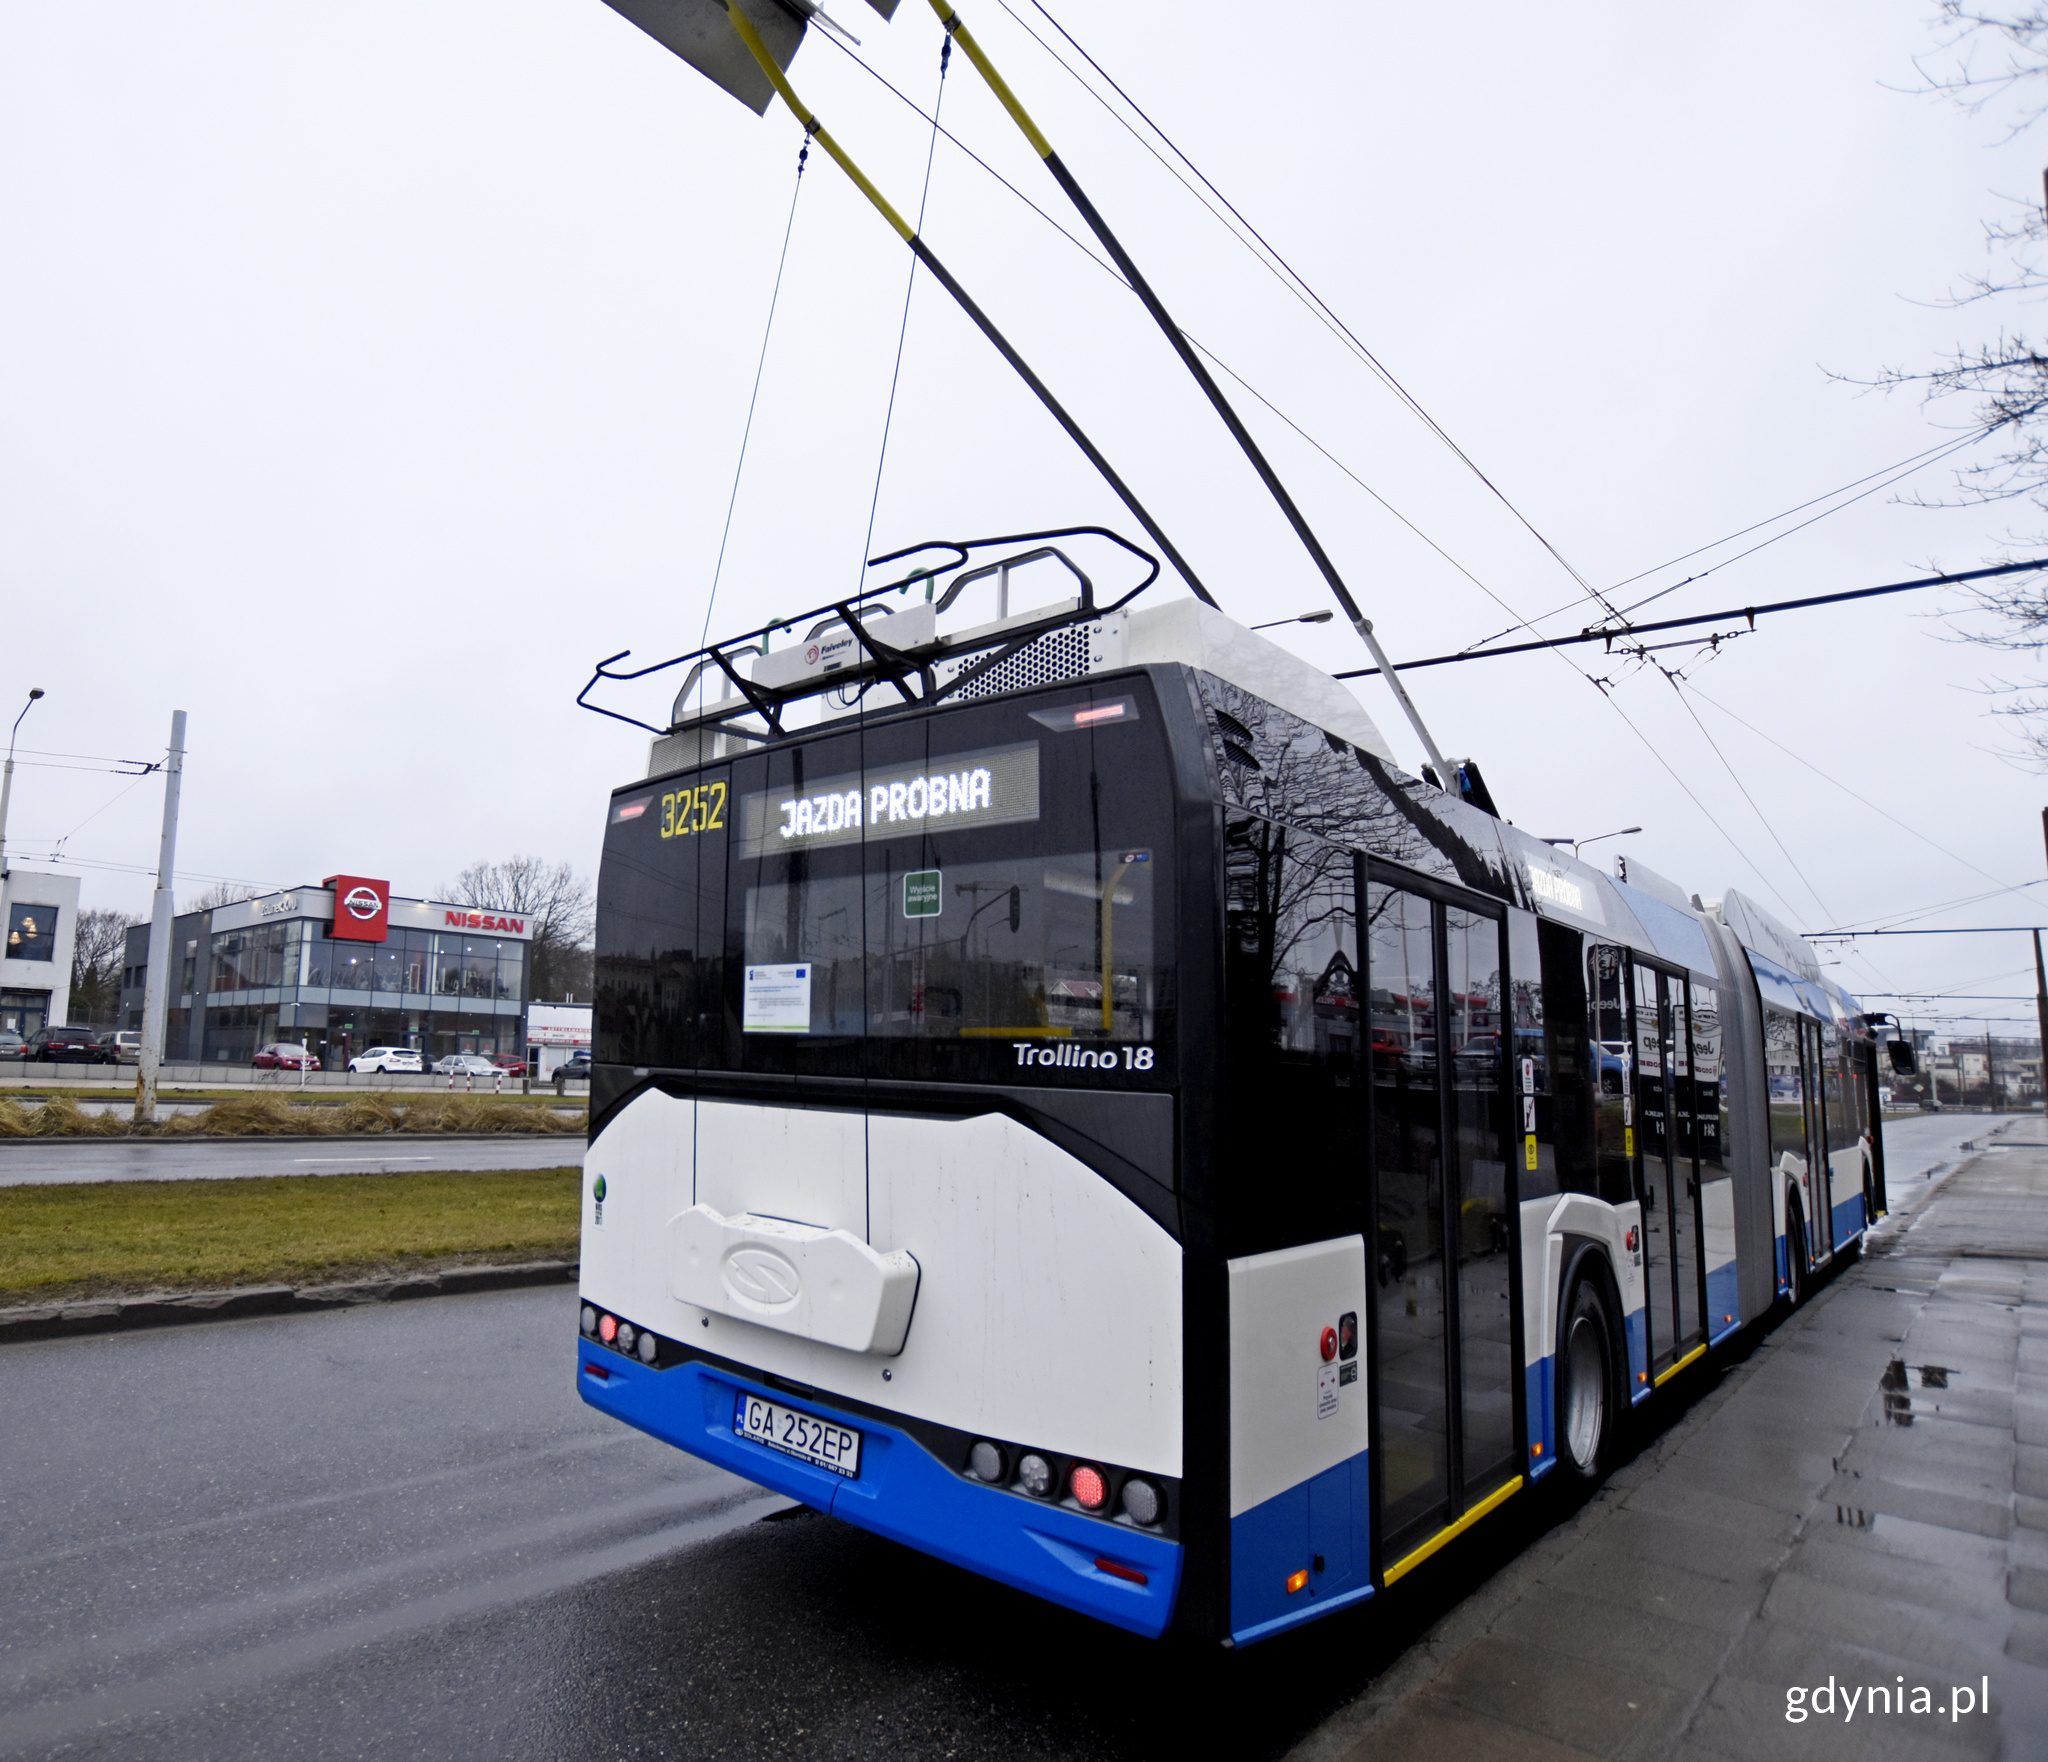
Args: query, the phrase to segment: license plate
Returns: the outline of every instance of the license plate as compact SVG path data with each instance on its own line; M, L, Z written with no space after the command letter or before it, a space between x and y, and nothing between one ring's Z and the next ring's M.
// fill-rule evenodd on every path
M857 1478L862 1435L856 1430L741 1393L736 1399L733 1426L738 1435L847 1478Z

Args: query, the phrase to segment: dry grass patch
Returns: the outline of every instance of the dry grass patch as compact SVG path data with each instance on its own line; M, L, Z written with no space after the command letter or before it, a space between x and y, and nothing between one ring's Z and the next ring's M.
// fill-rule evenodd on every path
M0 1306L171 1289L209 1289L256 1284L306 1284L438 1266L577 1257L580 1170L560 1169L70 1184L0 1188Z
M66 1096L33 1107L0 1097L0 1137L93 1136L314 1136L422 1132L472 1135L514 1133L568 1136L585 1131L588 1109L566 1115L525 1099L466 1094L401 1097L384 1091L347 1096L332 1102L300 1102L273 1095L243 1096L221 1101L197 1113L172 1116L155 1127L136 1128L127 1108L91 1114Z

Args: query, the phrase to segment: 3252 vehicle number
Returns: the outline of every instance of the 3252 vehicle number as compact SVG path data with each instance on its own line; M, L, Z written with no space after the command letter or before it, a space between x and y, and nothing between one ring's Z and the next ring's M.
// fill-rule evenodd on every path
M721 781L664 794L661 799L660 836L665 839L686 836L725 829L728 785Z

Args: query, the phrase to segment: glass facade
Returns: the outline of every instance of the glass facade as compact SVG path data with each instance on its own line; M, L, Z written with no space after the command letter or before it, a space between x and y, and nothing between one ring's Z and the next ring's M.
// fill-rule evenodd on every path
M197 1057L205 1063L247 1064L259 1048L273 1041L307 1042L329 1071L373 1046L404 1046L419 1050L429 1062L451 1053L524 1054L527 944L476 931L394 928L383 944L330 939L323 920L285 919L209 934L185 964L195 1015L203 1011Z

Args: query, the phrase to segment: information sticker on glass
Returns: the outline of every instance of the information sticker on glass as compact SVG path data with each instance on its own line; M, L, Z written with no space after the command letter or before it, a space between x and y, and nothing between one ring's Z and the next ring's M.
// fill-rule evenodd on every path
M933 869L906 873L904 878L903 901L903 916L909 919L941 916L943 902L942 871Z
M809 1033L811 1029L811 963L745 966L743 993L743 1031L751 1033Z

